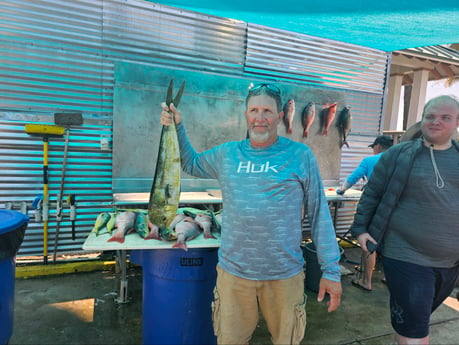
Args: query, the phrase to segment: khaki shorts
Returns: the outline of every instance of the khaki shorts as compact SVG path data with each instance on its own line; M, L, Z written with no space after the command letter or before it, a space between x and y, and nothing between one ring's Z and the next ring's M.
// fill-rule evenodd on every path
M306 325L306 296L304 292L304 271L293 277L284 280L264 281L257 281L240 278L228 273L217 266L217 279L212 306L212 317L215 335L217 336L218 344L248 344L259 320L259 310L261 310L271 336L272 344L298 344L303 339Z

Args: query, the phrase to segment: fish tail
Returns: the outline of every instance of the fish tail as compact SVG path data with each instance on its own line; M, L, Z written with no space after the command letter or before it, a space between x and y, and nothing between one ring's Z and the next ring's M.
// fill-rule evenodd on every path
M308 136L308 130L306 130L308 129L304 130L303 134L303 138L307 138Z
M106 241L108 242L115 242L124 243L125 239L123 235L119 234L115 234L115 235L111 237L111 238Z
M176 243L171 247L174 248L180 248L186 251L188 251L188 247L187 247L186 243Z
M216 237L210 232L204 232L203 235L204 239L208 239L211 238L216 239Z

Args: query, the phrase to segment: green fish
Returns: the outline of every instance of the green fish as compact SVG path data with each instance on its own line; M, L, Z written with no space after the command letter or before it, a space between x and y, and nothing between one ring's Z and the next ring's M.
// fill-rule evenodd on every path
M106 226L107 231L111 234L116 224L116 214L115 212L111 212L110 214L109 212L110 218L107 223Z
M147 215L137 211L136 215L134 227L136 232L143 238L147 237L150 231L149 227L148 226L148 219Z
M176 127L173 120L171 125L162 127L160 139L159 149L154 178L150 194L148 209L148 218L151 223L150 227L159 229L159 234L150 234L147 238L153 238L160 237L167 240L174 240L175 236L174 232L167 229L176 215L179 203L180 193L181 161ZM177 107L184 89L184 82L174 100L172 99L173 79L169 85L166 104L169 105L173 102Z
M107 212L101 212L97 217L94 226L92 230L96 235L99 235L101 229L103 229L106 225L110 218L110 214Z

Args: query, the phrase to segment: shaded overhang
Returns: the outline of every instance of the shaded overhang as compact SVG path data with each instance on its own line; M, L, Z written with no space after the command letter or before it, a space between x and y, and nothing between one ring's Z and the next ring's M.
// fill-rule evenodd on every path
M164 0L155 2L161 4L190 10L210 15L234 19L303 34L331 39L390 52L408 48L455 43L459 42L459 0L439 0L435 1L417 0L387 0L383 1L365 0L329 0L325 1L313 0L289 0L277 1L255 0Z

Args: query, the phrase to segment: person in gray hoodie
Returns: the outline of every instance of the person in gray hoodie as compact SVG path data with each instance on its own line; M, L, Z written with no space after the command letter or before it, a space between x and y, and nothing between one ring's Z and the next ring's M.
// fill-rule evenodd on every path
M439 96L428 101L423 110L421 126L422 137L395 145L384 153L378 162L359 202L351 229L352 234L357 238L362 249L367 252L373 252L378 245L382 256L383 267L390 296L391 323L395 333L395 339L398 344L429 344L429 323L431 314L452 292L459 275L459 251L456 246L459 241L459 214L456 209L459 202L459 144L452 139L459 126L459 101L451 96Z

